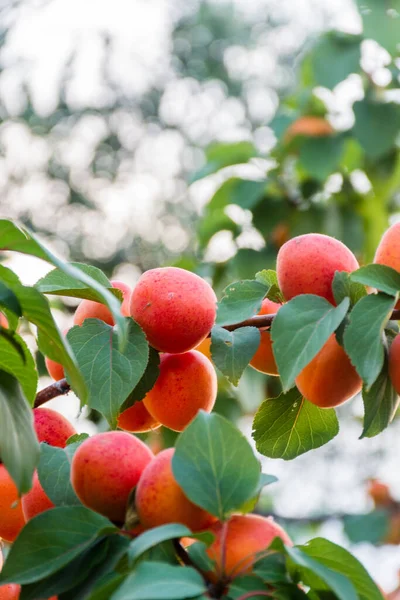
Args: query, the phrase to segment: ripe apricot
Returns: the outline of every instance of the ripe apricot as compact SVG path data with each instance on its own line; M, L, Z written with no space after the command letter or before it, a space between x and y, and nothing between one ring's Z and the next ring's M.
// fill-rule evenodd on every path
M68 438L76 434L77 432L70 422L62 415L56 411L45 407L41 407L33 409L34 423L35 430L39 442L45 442L52 446L65 447Z
M105 322L109 325L114 325L114 320L108 307L101 303L84 299L78 306L74 316L74 325L82 325L86 318L95 318ZM123 300L121 306L121 314L124 316L130 316L129 308L130 304L131 291L130 287L121 281L113 280L111 283L112 287L121 290L123 295Z
M33 483L30 491L22 497L22 508L25 519L27 521L39 514L54 507L54 505L48 497L41 486L37 472L35 472L33 478Z
M319 352L301 372L297 377L295 381L298 388L302 395L308 400L317 406L323 408L336 407L360 392L362 385L362 381L344 350L337 342L333 333Z
M166 267L149 270L142 275L132 293L131 300L131 316L143 329L151 346L163 352L174 353L183 353L196 347L209 333L215 321L217 300L214 291L208 283L196 274L176 267Z
M250 365L256 370L269 375L279 375L272 349L272 343L270 331L261 331L260 343L256 352L250 362ZM262 303L261 309L258 314L261 315L268 315L277 313L277 312L282 305L280 303L276 303L268 299L264 299Z
M202 354L210 360L212 360L211 351L211 337L206 337L200 344L196 346L195 350L202 353Z
M194 350L179 355L165 354L161 356L159 376L153 388L148 392L143 401L146 408L153 417L161 424L175 431L182 431L196 415L200 409L211 412L215 402L217 391L217 376L212 364L204 355Z
M308 115L310 116L302 116L292 123L287 129L285 133L285 141L289 142L295 137L300 135L310 137L323 137L331 135L334 131L333 126L323 117Z
M0 587L0 600L18 600L20 596L21 585L17 584L6 584L1 586Z
M388 229L386 231L383 235L376 251L374 259L374 263L388 266L400 272L400 222L397 222Z
M389 507L397 503L395 501L392 497L388 485L376 479L370 479L368 483L368 494L373 501L376 507Z
M389 376L393 386L397 393L400 394L400 333L394 339L390 347L389 354Z
M310 233L293 238L287 242L280 248L277 258L277 273L279 285L286 300L301 294L313 294L324 297L330 302L335 305L332 289L332 282L336 271L351 272L359 268L357 260L351 251L341 242L329 236L315 233Z
M0 312L0 327L7 328L8 328L8 321L6 317L3 313Z
M139 518L143 526L147 529L170 523L180 523L185 525L193 531L199 531L206 528L215 520L213 516L191 502L186 496L174 477L171 464L174 451L173 447L160 452L142 473L136 491L135 501Z
M149 413L144 404L143 401L137 401L133 406L127 409L120 414L118 420L117 425L119 428L129 432L140 433L151 431L160 427L160 425L153 416Z
M25 523L21 502L18 497L18 492L14 482L3 464L0 464L0 537L6 541L11 543L15 540Z
M265 551L276 537L281 538L286 545L292 545L292 541L287 534L273 519L252 514L234 515L224 524L218 521L208 529L215 535L215 539L207 550L207 554L216 564L216 573L218 578L222 576L232 578L250 572L259 552Z
M58 381L64 378L65 376L64 369L63 365L47 357L45 357L45 364L48 372L50 376L53 380Z
M128 498L131 491L138 483L140 476L147 465L153 458L152 452L142 441L126 432L116 431L99 433L85 440L77 450L73 458L71 466L71 482L78 497L84 505L118 523L124 522Z

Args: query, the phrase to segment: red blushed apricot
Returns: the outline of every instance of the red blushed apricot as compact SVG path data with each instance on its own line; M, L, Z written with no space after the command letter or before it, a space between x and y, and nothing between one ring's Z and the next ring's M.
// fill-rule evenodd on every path
M261 331L261 337L259 346L256 352L250 362L250 365L255 369L263 373L276 376L279 375L272 349L272 343L270 331ZM258 314L261 315L269 315L277 313L282 304L274 302L268 299L264 299L262 303L261 309Z
M200 344L196 346L195 350L202 353L203 355L211 361L212 360L211 351L211 337L206 337Z
M54 505L45 493L40 483L37 472L35 472L33 478L33 484L30 491L22 497L22 508L25 519L27 521L39 514L54 507Z
M206 551L209 556L216 564L216 572L214 580L223 576L231 578L250 572L259 552L265 551L276 537L281 538L286 545L293 545L291 540L285 531L270 518L249 514L245 515L233 515L225 525L220 522L216 523L208 529L215 535L215 540Z
M217 376L212 364L204 355L197 351L191 351L179 355L165 354L161 356L159 376L153 388L148 392L143 401L146 408L153 417L161 424L175 431L182 431L196 415L201 408L210 413L216 400L217 388Z
M376 251L374 259L374 263L384 265L390 267L399 272L400 272L400 221L391 226L383 235ZM396 309L400 309L400 300L396 305Z
M14 482L3 464L0 464L0 537L10 543L14 541L23 527L25 523L21 502L18 498L18 492Z
M34 422L35 431L39 442L45 442L52 446L65 447L66 443L69 438L77 433L75 429L69 421L62 415L56 411L48 408L40 407L33 410Z
M78 497L84 505L118 523L124 522L129 493L136 486L143 471L154 456L148 447L139 439L125 432L112 431L97 434L83 442L74 455L71 466L71 482Z
M180 523L185 525L193 531L199 531L205 529L215 520L213 516L194 504L187 498L175 479L173 475L171 463L174 452L172 447L159 453L143 472L136 490L135 501L139 518L143 526L147 529L170 523Z
M91 318L96 318L112 326L114 325L114 320L108 307L101 303L89 300L82 300L77 309L74 316L74 325L81 326L86 319ZM113 280L111 283L112 287L121 290L123 295L123 300L121 306L121 314L124 316L130 316L130 304L131 290L129 286L120 281Z
M400 394L400 333L394 339L391 345L389 352L389 376L393 386L397 393Z
M18 600L20 596L20 594L21 586L17 584L7 584L0 586L0 600Z
M138 401L131 407L122 412L119 416L117 424L118 427L126 431L137 433L142 433L154 430L160 427L160 425L148 411L142 401Z
M308 400L317 406L324 408L336 407L360 392L362 387L362 381L344 350L337 342L333 333L320 351L312 360L301 372L295 380L297 386L302 395Z
M277 273L279 285L286 300L301 294L314 294L323 297L335 305L332 289L332 282L336 271L351 272L359 268L358 262L352 252L341 242L331 237L321 234L311 233L296 237L288 241L280 248L277 258Z
M214 291L208 283L197 275L186 270L174 267L166 267L149 270L142 275L132 293L131 300L131 316L143 329L151 346L163 352L172 353L182 353L193 349L208 335L215 321L217 300Z

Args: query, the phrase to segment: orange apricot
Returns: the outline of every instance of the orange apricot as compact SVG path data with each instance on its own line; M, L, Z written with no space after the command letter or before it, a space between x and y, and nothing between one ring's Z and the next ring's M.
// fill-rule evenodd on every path
M28 521L39 514L54 507L54 505L48 497L41 486L37 472L35 472L33 478L33 483L30 491L22 497L22 509L26 521Z
M0 537L6 541L11 543L15 540L25 523L21 502L18 497L18 492L15 484L4 465L0 463Z
M202 353L202 354L210 360L212 360L211 351L211 337L206 337L200 344L196 346L195 350Z
M397 393L400 394L400 333L394 339L390 347L389 354L389 376L392 384Z
M117 427L126 431L137 433L142 433L154 430L162 426L156 420L148 411L142 401L137 401L134 405L121 413L118 418Z
M62 415L58 411L43 407L38 407L33 410L34 422L35 431L39 442L46 442L48 445L60 447L65 447L68 438L76 434L77 432L70 422Z
M388 266L400 272L400 222L397 222L388 229L386 231L383 235L376 251L374 259L374 263Z
M275 376L279 375L272 349L272 343L270 331L261 331L260 344L249 364L256 370L266 374ZM277 313L282 304L274 302L268 299L264 299L262 303L261 309L258 314L261 315L268 315Z
M208 529L215 535L215 539L207 550L207 554L216 564L216 576L232 578L250 572L258 554L266 550L277 536L287 545L292 545L292 541L287 534L273 519L252 514L234 515L224 524L218 521Z
M138 514L141 523L147 529L170 523L180 523L185 525L193 531L199 531L206 528L215 520L213 516L191 502L186 496L174 477L171 464L175 448L170 448L160 452L142 473L136 491L135 501Z
M0 327L7 328L8 328L8 321L6 317L3 313L0 312Z
M285 133L285 141L288 142L297 136L318 137L325 137L331 135L334 131L332 126L324 117L308 115L310 116L303 116L294 121L287 129Z
M373 501L376 507L388 507L392 506L396 504L395 500L392 498L389 487L388 485L376 479L370 479L368 483L368 487L367 491L369 495Z
M217 300L214 291L208 283L196 274L176 267L166 267L149 270L142 275L132 293L131 300L131 316L143 329L151 346L163 352L174 353L182 353L193 349L208 335L215 321Z
M109 325L114 325L114 320L109 308L102 303L85 299L81 301L76 310L73 321L75 325L81 326L86 319L91 318L95 318L105 322ZM122 291L123 299L121 306L121 314L124 316L130 316L130 303L131 291L130 287L121 281L114 280L110 282L113 287Z
M63 365L47 357L45 357L45 364L48 372L50 376L53 380L58 381L64 378L65 376L64 369Z
M317 406L323 408L336 407L354 396L361 391L362 385L362 381L344 350L337 342L333 333L319 352L304 369L300 372L295 381L298 388L302 395L308 400Z
M162 354L160 362L160 372L154 387L148 392L143 401L146 408L153 417L161 424L175 431L182 431L196 415L201 408L210 413L215 403L217 392L217 376L212 364L204 355L194 350L179 355L171 354Z
M336 271L351 272L359 268L357 260L351 251L341 242L329 236L315 233L310 233L293 238L287 242L280 248L277 258L277 273L279 285L286 300L301 294L314 294L323 297L335 305L332 289L332 282Z
M20 596L21 585L17 584L6 584L1 586L0 587L0 600L18 600Z
M124 522L129 494L137 484L144 469L154 457L151 451L142 441L126 432L116 431L99 433L85 440L79 447L75 453L71 465L71 479L72 485L78 497L84 505L118 523Z

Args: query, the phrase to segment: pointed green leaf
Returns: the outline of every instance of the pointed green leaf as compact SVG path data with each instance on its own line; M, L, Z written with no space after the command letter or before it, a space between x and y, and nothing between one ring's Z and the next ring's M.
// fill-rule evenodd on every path
M260 341L260 333L258 329L254 327L244 327L231 332L219 326L214 326L211 333L211 349L212 359L216 366L227 378L233 385L237 386L240 378L244 370L254 355L258 348Z
M185 526L178 523L170 523L168 524L153 528L143 533L131 542L129 546L128 553L131 563L135 562L139 556L140 556L151 548L162 542L173 539L190 536L192 532Z
M363 297L367 295L367 292L365 288L361 283L357 283L352 277L352 274L342 271L336 271L332 284L332 288L336 304L340 304L344 298L348 297L350 300L350 305L353 306Z
M369 390L364 386L362 393L364 408L364 424L362 433L360 439L366 437L373 437L377 435L387 427L392 421L399 405L400 398L394 388L389 377L387 360L386 359L381 372Z
M244 280L233 283L225 288L224 295L218 305L216 324L222 326L240 322L257 314L261 308L262 301L268 291L268 287L256 280Z
M81 505L72 487L70 480L70 462L64 449L51 446L45 443L40 443L40 459L38 467L38 472L39 480L46 494L56 506L62 506Z
M8 309L14 313L19 317L22 316L22 312L20 304L17 297L11 289L0 280L0 307Z
M132 406L137 401L142 400L145 396L153 387L159 375L160 355L153 347L149 347L149 359L144 373L140 380L123 404L120 411L125 410Z
M7 332L6 336L0 335L0 369L4 370L13 375L17 378L23 390L24 394L30 405L33 405L37 389L38 375L33 357L28 348L24 340L19 335L14 332Z
M348 275L353 282L357 282L377 289L389 295L395 295L400 292L400 273L392 268L385 265L375 264L370 264L355 271Z
M57 295L68 296L96 301L103 301L99 294L85 283L77 279L59 268L55 268L38 281L35 286L41 293ZM93 266L81 263L67 263L71 266L81 271L106 288L119 298L117 290L112 287L109 280L101 270Z

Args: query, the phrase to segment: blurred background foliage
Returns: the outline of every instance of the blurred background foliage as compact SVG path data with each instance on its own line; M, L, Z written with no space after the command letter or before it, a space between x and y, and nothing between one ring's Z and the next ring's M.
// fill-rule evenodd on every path
M235 279L252 278L257 270L274 267L278 249L289 237L316 230L339 238L353 250L362 264L371 261L382 233L400 211L400 0L338 0L328 3L323 0L146 0L103 0L95 6L75 0L29 0L1 4L0 73L0 215L19 220L41 234L56 252L73 260L88 262L133 285L143 270L170 263L195 271L211 280L218 294ZM398 420L377 438L359 441L361 401L357 400L340 408L342 430L333 443L291 462L264 460L265 471L278 475L280 482L262 501L259 509L285 516L298 541L316 531L351 548L383 586L395 587L400 566L399 479L400 424ZM250 433L253 412L264 398L279 393L279 383L248 368L237 389L221 380L217 409ZM391 502L378 503L366 481L380 477L390 485ZM66 326L74 303L54 303L62 327ZM175 437L168 431L150 441L156 446L173 443Z

